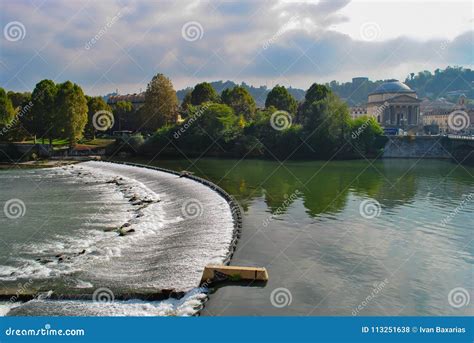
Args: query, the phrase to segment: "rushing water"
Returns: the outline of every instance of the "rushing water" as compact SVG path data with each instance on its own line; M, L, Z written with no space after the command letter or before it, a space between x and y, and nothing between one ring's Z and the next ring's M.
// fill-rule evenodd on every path
M242 236L232 262L236 265L266 266L269 270L270 280L266 287L249 287L229 286L219 289L210 299L203 313L213 315L455 315L472 314L472 288L474 277L473 260L474 216L474 171L472 167L459 166L448 161L424 160L403 160L312 162L293 161L282 164L270 161L246 160L219 160L204 159L197 161L161 161L154 164L177 170L187 169L215 182L237 198L244 209L244 227ZM457 308L450 305L449 292L460 286L470 294L471 304ZM462 303L464 294L457 293L459 297L452 299L455 304ZM278 306L292 302L287 306L277 307L272 305L272 291L274 303Z
M0 305L0 314L37 315L79 315L154 315L193 314L201 305L205 290L198 288L204 266L210 263L221 263L226 257L233 234L233 221L229 206L225 200L210 189L194 181L158 171L107 163L89 162L62 168L0 171L0 203L4 208L0 217L0 294L39 293L39 297L25 304L19 304L15 298ZM133 296L145 299L163 289L188 292L183 299L160 302L143 302ZM84 297L93 298L97 302L69 300ZM49 299L48 291L54 291L53 301ZM113 298L130 300L110 302ZM66 299L58 302L57 297Z

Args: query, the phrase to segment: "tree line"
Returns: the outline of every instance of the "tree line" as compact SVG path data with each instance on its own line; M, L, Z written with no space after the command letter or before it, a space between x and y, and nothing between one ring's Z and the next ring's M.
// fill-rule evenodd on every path
M51 144L52 139L66 139L72 147L84 137L93 138L99 132L94 122L94 115L101 111L110 112L115 120L115 128L130 129L138 134L147 133L152 135L137 152L145 154L155 154L160 151L163 155L178 156L183 153L189 155L308 158L354 157L363 154L375 154L381 146L379 140L382 130L373 118L350 119L348 106L327 86L315 83L307 90L303 101L298 102L284 86L276 85L267 95L264 108L259 108L246 88L238 85L223 90L220 94L207 82L203 82L190 89L180 104L171 80L162 74L156 74L147 86L144 105L137 109L129 102L122 100L110 107L102 97L86 96L80 86L69 81L57 84L50 80L41 80L31 93L8 92L0 88L0 135L0 140L20 141L31 138Z

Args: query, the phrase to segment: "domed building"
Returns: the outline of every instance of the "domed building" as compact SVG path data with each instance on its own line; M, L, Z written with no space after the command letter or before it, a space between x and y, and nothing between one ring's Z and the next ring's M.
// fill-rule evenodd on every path
M419 130L420 118L420 111L419 109L421 100L418 99L416 92L397 80L390 80L377 87L373 92L368 95L367 114L376 118L386 132L391 131L395 132L401 129L410 133L415 133Z

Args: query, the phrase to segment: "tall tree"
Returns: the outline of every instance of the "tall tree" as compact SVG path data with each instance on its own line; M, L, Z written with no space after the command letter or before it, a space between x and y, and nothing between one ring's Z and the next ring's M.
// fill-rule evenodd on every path
M141 112L142 127L146 129L154 130L168 124L172 124L176 123L177 119L178 100L174 89L171 80L162 74L156 74L148 85L145 94L145 103Z
M32 94L32 99L33 105L31 109L31 114L32 120L26 123L25 123L28 130L33 134L35 138L40 137L43 139L43 144L45 138L49 138L50 142L56 133L55 108L55 100L57 92L57 85L51 80L44 79L37 84Z
M102 97L98 96L96 97L92 97L86 96L87 101L88 113L88 120L84 132L86 136L94 139L97 132L93 122L94 116L97 112L102 111L107 111L111 113L111 109L109 105L104 101Z
M196 85L191 93L191 104L197 106L195 105L200 105L205 102L217 102L219 97L217 93L210 83L206 82L203 82Z
M58 86L58 91L56 99L56 121L58 124L60 138L67 138L71 146L75 146L78 139L82 138L83 132L86 125L87 124L88 114L87 100L80 86L69 81L66 81Z
M297 106L297 102L293 96L289 93L287 89L283 86L276 85L268 94L266 100L265 105L266 109L273 105L276 109L286 111L294 116L296 114Z
M4 126L10 124L13 120L15 116L15 111L14 109L11 101L7 94L3 88L0 88L0 129Z
M223 103L231 107L234 111L236 115L243 115L246 121L251 121L255 114L256 106L255 102L253 98L250 94L244 87L240 86L235 87L230 89L226 89L222 91L221 98Z

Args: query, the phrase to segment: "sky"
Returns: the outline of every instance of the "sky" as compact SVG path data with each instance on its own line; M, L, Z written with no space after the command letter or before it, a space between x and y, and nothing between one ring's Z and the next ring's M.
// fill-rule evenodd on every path
M456 66L474 68L474 1L351 1L347 0L315 1L228 1L88 0L0 0L0 25L3 34L0 38L0 87L17 91L31 91L36 83L45 78L60 82L70 80L79 84L88 95L102 95L118 90L120 94L140 92L156 73L162 73L171 78L176 90L204 81L227 80L271 87L278 84L306 89L314 82L350 81L352 77L365 76L374 79L404 79L411 72Z

